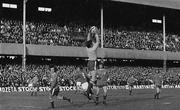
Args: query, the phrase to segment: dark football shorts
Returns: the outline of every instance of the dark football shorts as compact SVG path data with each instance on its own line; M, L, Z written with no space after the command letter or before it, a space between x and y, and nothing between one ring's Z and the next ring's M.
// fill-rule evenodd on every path
M96 61L94 60L89 60L87 64L88 70L89 71L93 71L95 66L96 66Z
M96 86L100 88L105 87L103 86L107 86L107 82L101 81L97 81L97 82Z
M51 91L51 95L54 96L58 96L59 92L59 87L54 87L56 88L52 88Z
M33 87L38 87L38 85L39 84L35 83L34 82Z
M162 88L162 86L160 85L156 85L156 88Z
M130 87L134 87L133 86L132 82L131 84L129 84Z
M48 85L48 81L44 79L43 80L43 85L46 86Z

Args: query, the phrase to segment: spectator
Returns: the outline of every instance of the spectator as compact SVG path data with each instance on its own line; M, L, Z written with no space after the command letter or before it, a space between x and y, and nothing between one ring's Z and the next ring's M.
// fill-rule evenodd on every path
M86 38L85 36L87 35L89 26L80 24L72 23L62 26L61 26L57 24L47 23L43 23L27 22L26 29L26 43L29 44L53 45L56 46L82 46ZM109 27L104 30L104 47L109 48L127 49L146 50L157 50L162 51L163 49L163 36L161 32L145 31L140 31L137 29L129 30L123 27L118 27L120 28L113 29ZM12 20L1 19L1 23L0 40L1 43L21 43L23 42L22 35L22 22L18 21ZM167 33L166 36L166 50L169 51L180 51L180 43L179 36L180 35Z

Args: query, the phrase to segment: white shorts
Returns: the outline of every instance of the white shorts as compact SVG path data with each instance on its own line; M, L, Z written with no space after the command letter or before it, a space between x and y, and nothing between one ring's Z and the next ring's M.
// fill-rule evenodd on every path
M88 85L88 82L86 82L82 84L82 89L85 91L87 91L89 83Z
M27 86L29 87L33 87L33 84L31 83Z
M86 91L88 87L89 83L88 85L88 82L83 83L79 82L76 82L76 86L79 87L77 89L79 90Z
M76 86L80 87L81 86L81 82L76 82Z

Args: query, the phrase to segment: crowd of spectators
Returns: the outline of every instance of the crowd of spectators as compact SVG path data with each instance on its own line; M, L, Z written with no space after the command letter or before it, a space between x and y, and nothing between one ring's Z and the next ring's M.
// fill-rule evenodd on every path
M69 24L69 26L61 26L57 24L47 23L28 22L26 22L26 43L29 44L35 44L48 45L52 45L57 46L55 45L62 46L81 46L83 43L83 39L79 36L84 36L83 33L84 30L82 25L79 25ZM2 43L22 43L23 41L23 26L21 21L9 20L1 19L0 41Z
M26 43L29 44L52 45L55 46L82 46L85 41L88 30L90 26L80 24L72 23L65 25L51 23L33 22L27 22L26 27ZM109 48L127 49L144 50L158 50L163 51L163 40L162 33L160 32L145 31L131 30L119 28L114 29L110 28L106 28L104 31L104 47ZM137 84L142 85L151 84L150 79L152 79L152 76L157 73L158 69L163 76L164 80L164 84L179 84L180 80L179 79L179 73L177 72L177 68L173 69L168 69L167 73L162 73L162 68L148 67L137 67L123 66L125 67L119 66L107 66L108 70L108 74L110 74L110 80L109 85L123 85L127 84L127 78L133 75L138 80ZM0 64L0 87L13 86L27 86L28 82L33 76L37 74L40 80L39 82L41 86L47 86L48 84L43 83L43 80L48 80L49 74L49 65L44 65L32 64L27 65L26 73L23 71L21 65L17 64L13 64L5 65ZM23 43L22 30L22 21L12 20L0 19L0 43ZM74 84L73 76L74 76L77 65L55 65L58 67L59 77L59 81L60 85L65 86L65 85L69 86ZM179 35L175 34L166 34L166 51L180 51L180 40Z
M162 32L153 32L141 31L133 30L133 31L113 29L106 29L105 31L105 35L104 39L105 43L105 47L118 48L128 49L145 50L157 50L162 51L163 49L163 36ZM169 51L179 51L179 44L180 44L179 40L179 36L174 34L166 34L166 50Z
M26 68L26 72L22 69L22 65L16 64L9 65L11 64L7 65L0 65L0 85L1 87L14 86L28 86L29 81L34 77L37 75L39 80L39 85L42 86L48 86L49 84L50 70L49 65L35 65L37 64L27 65ZM59 84L63 86L69 86L74 84L71 79L73 78L72 74L75 70L76 66L62 65L61 66L57 65L56 66L58 69L58 74ZM48 83L43 83L46 82ZM45 80L47 81L44 81Z
M141 66L136 67L124 66L125 67L119 66L113 66L109 67L106 67L108 75L110 76L109 85L126 85L127 83L127 79L132 76L134 76L138 81L135 83L138 85L149 85L153 83L151 81L153 77L158 71L163 77L163 84L166 85L178 85L180 81L180 75L178 69L179 68L171 68L165 73L164 73L162 68L152 67L139 67ZM28 83L30 79L36 75L38 75L39 81L39 85L42 86L48 86L49 84L49 80L50 72L49 65L30 64L28 65L27 66L26 72L23 71L21 65L17 64L7 65L2 65L1 63L0 68L0 87L17 86L28 86ZM83 65L76 66L74 65L56 65L58 69L58 73L59 85L64 86L71 86L75 85L74 76L76 73L76 68Z
M29 44L53 45L64 46L82 46L85 41L88 30L90 26L82 24L70 23L66 25L57 24L53 23L33 22L27 22L26 25L26 43ZM135 29L133 30L129 30L121 27L117 28L110 28L110 27L104 29L104 47L109 48L127 49L146 50L158 50L162 51L163 49L163 36L162 32L148 31L139 31ZM22 21L11 20L1 19L0 40L1 43L21 43L23 42L22 31ZM166 50L169 51L180 51L180 38L178 34L173 34L167 33L166 36Z
M180 75L178 70L177 72L177 68L172 68L168 69L166 73L163 72L163 68L153 67L140 67L142 66L135 67L131 67L127 66L123 67L114 66L108 69L110 70L108 71L111 75L111 85L126 85L127 83L128 78L132 76L138 80L136 83L136 85L150 85L152 84L153 76L156 74L161 74L161 75L163 78L163 84L166 85L178 85L180 81Z

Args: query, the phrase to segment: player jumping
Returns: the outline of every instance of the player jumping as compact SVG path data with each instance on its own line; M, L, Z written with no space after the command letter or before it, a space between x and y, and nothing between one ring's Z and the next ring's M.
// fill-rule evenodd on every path
M50 67L50 74L51 72L50 81L51 86L50 89L50 94L49 98L50 98L51 107L54 108L54 97L55 95L57 99L62 100L66 100L71 103L71 99L64 96L60 96L59 93L58 78L57 68L55 67Z
M99 45L99 38L97 30L98 29L94 26L90 28L87 38L86 47L87 52L88 56L89 59L87 60L89 60L87 65L88 67L88 71L96 70L97 56L97 49ZM95 42L94 40L95 37Z
M98 29L94 26L92 26L89 31L88 35L87 36L86 48L88 57L88 64L87 64L89 76L91 76L92 77L90 81L89 80L89 84L87 92L88 95L93 94L92 92L92 88L94 84L95 86L94 77L96 73L95 69L96 71L97 56L97 49L99 45L99 38L97 30ZM95 37L95 42L94 40Z

